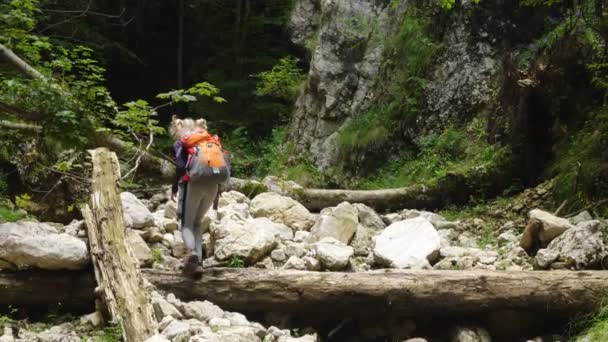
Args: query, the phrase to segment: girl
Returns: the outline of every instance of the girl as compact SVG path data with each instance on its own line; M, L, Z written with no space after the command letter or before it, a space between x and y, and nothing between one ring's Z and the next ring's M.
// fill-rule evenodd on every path
M206 120L202 119L195 120L191 119L179 119L173 115L170 132L176 140L174 147L175 157L177 162L176 177L172 187L172 200L179 190L177 215L180 220L183 239L187 250L184 260L183 272L187 276L198 278L202 275L203 270L201 265L202 259L202 238L201 223L202 219L213 203L218 193L218 184L207 179L201 178L189 181L185 176L188 159L188 151L184 148L181 138L201 130L207 130Z

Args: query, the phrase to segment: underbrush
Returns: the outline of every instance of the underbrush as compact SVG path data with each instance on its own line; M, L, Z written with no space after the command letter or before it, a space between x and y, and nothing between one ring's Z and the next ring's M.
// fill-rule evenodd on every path
M571 212L585 208L594 209L599 216L608 216L608 206L600 204L608 197L608 152L606 148L608 144L608 108L604 107L592 113L581 129L575 133L570 135L563 141L556 145L555 152L556 157L554 162L548 170L549 175L558 177L554 193L557 201L567 201L564 212Z
M287 180L292 180L306 187L319 187L325 185L325 177L312 162L309 155L297 151L295 145L288 140L288 126L279 126L273 130L270 136L260 141L253 141L244 130L235 130L225 141L225 145L230 151L233 156L232 163L233 173L235 177L247 178L251 177L260 178L271 175Z
M568 325L569 335L574 336L573 341L583 341L587 342L596 341L608 341L608 300L604 298L596 311L585 316L576 318Z
M484 170L488 171L498 166L510 156L510 149L506 146L488 143L483 121L475 118L468 126L462 128L455 125L448 127L440 134L430 134L421 138L418 143L420 149L416 152L407 152L378 170L376 175L361 182L360 187L366 189L391 188L400 187L416 184L423 184L432 185L449 173L465 174L475 170Z

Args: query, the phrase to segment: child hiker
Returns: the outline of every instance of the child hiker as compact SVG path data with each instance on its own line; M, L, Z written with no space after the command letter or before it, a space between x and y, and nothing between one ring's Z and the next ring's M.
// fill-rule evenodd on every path
M181 222L181 229L183 238L187 251L184 259L183 272L187 277L198 278L202 275L202 236L201 225L202 219L212 205L218 194L218 188L220 184L228 180L230 176L230 169L227 156L217 135L211 135L207 130L206 120L202 119L194 120L189 118L185 119L179 119L173 115L170 132L175 139L174 150L177 164L175 180L172 187L172 199L178 192L177 207L177 215Z

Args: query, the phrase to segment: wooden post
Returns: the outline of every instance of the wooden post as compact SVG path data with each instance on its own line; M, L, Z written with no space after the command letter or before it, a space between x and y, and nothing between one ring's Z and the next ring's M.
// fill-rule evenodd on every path
M91 256L98 286L94 292L102 297L103 301L112 320L121 325L125 341L132 342L143 341L156 333L156 322L154 318L150 294L145 290L143 278L139 271L137 259L127 243L121 201L115 185L120 177L119 165L116 155L105 148L99 148L91 151L93 166L93 175L91 207L85 206L82 211L87 227Z

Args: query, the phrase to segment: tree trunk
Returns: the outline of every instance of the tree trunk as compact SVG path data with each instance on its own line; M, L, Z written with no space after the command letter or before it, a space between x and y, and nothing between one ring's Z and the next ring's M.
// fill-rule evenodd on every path
M387 314L404 315L473 315L502 310L536 312L548 316L566 317L578 312L588 312L597 306L608 287L608 272L530 271L507 272L493 271L428 271L386 270L357 273L314 272L286 270L223 269L205 271L201 281L194 283L175 273L152 270L144 270L146 278L161 289L171 292L183 299L206 299L227 310L244 311L304 313L356 316Z
M567 318L576 313L589 312L597 306L608 288L608 272L602 271L572 272L568 271L523 271L511 272L489 271L431 271L385 270L358 273L314 272L287 270L215 269L205 270L202 279L196 282L185 278L179 273L147 269L142 270L145 277L160 289L173 293L184 300L210 300L226 310L245 312L277 312L351 317L377 315L422 316L471 316L507 310L540 314L549 319ZM62 272L26 275L0 272L0 305L51 304L68 297L73 289L77 289L67 301L72 304L76 302L91 302L93 282L82 273ZM47 291L49 284L58 284L54 291Z
M57 271L27 270L29 271L8 272L4 271L0 272L0 307L5 308L10 306L17 307L25 307L45 311L49 308L59 304L67 310L90 311L94 306L94 296L95 280L90 270L82 271Z
M12 64L22 72L29 77L33 79L46 79L43 75L20 58L16 54L12 53L14 52L0 43L0 58L4 59Z
M116 189L116 184L120 176L118 159L115 154L104 148L91 151L93 162L93 178L91 202L91 207L85 206L82 212L87 226L90 252L99 289L95 291L102 294L103 300L112 319L121 325L125 341L143 341L148 337L154 335L156 331L156 322L154 318L150 295L145 289L144 280L138 269L138 262L133 252L126 242L125 229L121 201Z
M183 86L183 53L184 31L184 0L178 0L178 35L177 39L178 43L177 50L177 88L182 90Z

